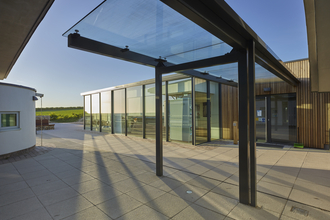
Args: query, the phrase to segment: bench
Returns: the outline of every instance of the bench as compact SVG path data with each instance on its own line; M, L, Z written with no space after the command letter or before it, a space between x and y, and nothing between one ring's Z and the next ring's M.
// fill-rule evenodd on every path
M49 124L49 120L47 119L41 119L43 120L37 119L36 122L36 130L41 130L41 124L42 126L42 130L54 130L54 128L55 124Z

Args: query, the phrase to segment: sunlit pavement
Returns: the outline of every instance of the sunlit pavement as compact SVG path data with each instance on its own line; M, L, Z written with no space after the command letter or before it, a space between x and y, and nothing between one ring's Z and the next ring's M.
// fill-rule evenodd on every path
M80 124L55 124L55 130L43 131L42 146L48 149L44 153L33 155L29 158L16 161L12 160L0 166L0 219L46 220L51 219L144 219L266 219L330 219L330 151L287 148L283 149L257 148L258 209L238 203L238 147L228 142L224 142L219 146L205 144L197 147L184 144L164 143L164 177L155 176L155 144L153 140L83 131ZM38 132L37 145L41 145L41 132Z

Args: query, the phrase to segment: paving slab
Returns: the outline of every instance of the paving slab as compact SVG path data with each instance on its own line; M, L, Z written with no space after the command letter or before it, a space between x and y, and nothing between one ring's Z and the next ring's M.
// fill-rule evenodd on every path
M258 208L238 204L238 147L222 140L220 145L206 143L198 146L164 142L164 177L155 176L155 141L128 136L105 134L95 132L83 131L81 125L59 124L56 131L45 131L43 140L45 153L34 155L27 159L17 158L0 165L0 219L88 219L92 218L107 219L199 219L329 219L330 203L330 168L328 164L330 153L319 150L309 150L257 148L257 172L258 190L257 194ZM300 216L305 210L309 211L308 217ZM40 140L38 135L37 144Z

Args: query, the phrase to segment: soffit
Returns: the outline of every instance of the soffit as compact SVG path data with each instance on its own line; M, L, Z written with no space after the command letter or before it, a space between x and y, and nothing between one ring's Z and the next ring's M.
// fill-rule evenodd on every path
M329 60L330 54L330 46L329 42L330 30L330 1L326 0L304 0L306 18L308 41L309 54L310 68L311 90L315 92L330 92L330 86L329 88L330 80L330 64Z
M0 79L5 79L8 75L13 66L34 32L41 21L51 6L54 0L5 0L0 2L0 25L1 29L0 34Z

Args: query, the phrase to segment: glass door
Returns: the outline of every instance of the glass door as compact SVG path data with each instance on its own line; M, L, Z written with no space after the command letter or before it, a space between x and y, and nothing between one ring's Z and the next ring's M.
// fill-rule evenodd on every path
M286 143L291 143L296 141L296 126L297 122L296 117L296 94L275 94L277 95L259 96L256 97L256 136L257 142Z

